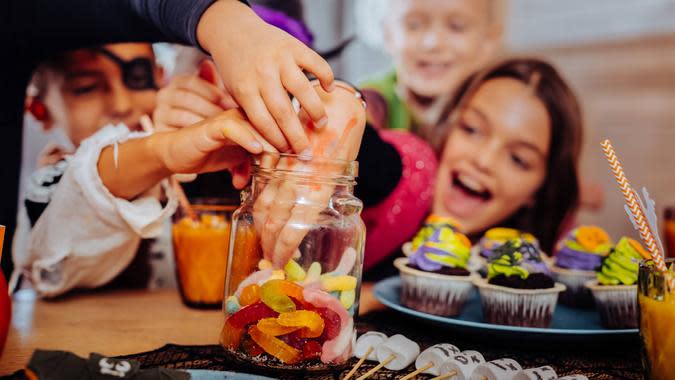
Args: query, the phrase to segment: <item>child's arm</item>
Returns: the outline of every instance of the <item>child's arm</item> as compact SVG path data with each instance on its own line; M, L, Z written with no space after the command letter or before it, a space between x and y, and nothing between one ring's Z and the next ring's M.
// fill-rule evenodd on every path
M262 143L249 123L245 120L241 111L234 109L223 113L217 117L205 120L195 125L170 132L157 133L145 138L131 140L119 145L116 159L115 146L104 147L97 165L101 180L105 186L114 196L127 199L133 199L173 173L196 173L217 171L234 168L248 159L248 153L256 154L262 152Z
M237 110L233 110L193 126L174 131L148 135L129 132L125 127L107 127L83 142L71 160L46 208L32 229L27 255L15 258L16 265L42 296L56 296L74 288L94 288L109 282L127 267L135 255L141 238L157 237L161 232L163 223L177 207L175 197L168 188L169 201L163 207L156 198L146 193L163 178L175 172L201 172L229 168L247 159L247 152L258 153L262 148L250 126ZM116 168L114 147L117 142L118 147Z

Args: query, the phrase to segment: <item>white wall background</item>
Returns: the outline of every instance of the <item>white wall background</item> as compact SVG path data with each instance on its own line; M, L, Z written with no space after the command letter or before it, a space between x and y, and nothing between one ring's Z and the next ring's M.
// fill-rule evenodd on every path
M505 43L508 51L528 52L559 47L635 38L664 33L675 33L675 0L506 0L506 24ZM318 50L326 50L348 36L356 35L359 39L348 48L340 59L332 63L338 75L347 80L357 82L365 77L386 69L390 66L389 59L384 52L367 45L363 40L369 40L380 31L377 20L382 2L386 5L387 0L304 0L306 18L310 27L314 31ZM360 10L357 16L356 7Z

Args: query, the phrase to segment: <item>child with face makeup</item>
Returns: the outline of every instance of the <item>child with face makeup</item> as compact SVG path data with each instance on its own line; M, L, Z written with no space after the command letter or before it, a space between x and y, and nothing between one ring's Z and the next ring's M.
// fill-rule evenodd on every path
M25 202L30 221L20 224L13 257L17 270L12 280L13 286L21 272L41 294L48 296L58 295L74 287L94 287L106 283L130 266L117 281L120 285L136 287L148 285L149 277L148 243L141 244L141 238L155 237L160 233L162 221L176 208L173 193L168 192L169 200L163 207L158 201L159 191L150 191L166 174L180 169L170 165L190 165L200 171L229 168L245 160L246 154L237 144L257 152L260 146L256 139L260 138L238 111L215 117L210 125L193 129L202 133L182 131L183 144L177 144L171 139L143 147L149 158L138 152L123 152L139 142L144 140L139 121L141 116L154 111L158 85L162 79L161 69L154 63L155 58L150 44L114 44L64 53L43 64L36 73L34 84L38 91L28 108L47 128L58 127L63 129L77 152L61 151L51 155L52 164L42 168L33 176ZM159 164L153 166L153 152L160 153L168 146L182 147L177 153L155 159ZM113 158L115 170L110 171L109 145L127 140L133 141L123 147L115 145ZM215 162L190 163L188 158L196 156ZM229 133L219 132L226 125L234 125ZM214 154L203 153L222 147L222 152ZM201 147L198 153L189 150L195 146ZM123 167L129 158L134 164Z
M197 124L174 131L152 134L131 131L123 124L109 125L82 142L76 153L64 160L65 171L51 179L59 185L52 185L45 193L49 201L31 231L27 254L13 257L17 268L42 296L56 296L74 288L93 288L106 284L128 267L136 255L142 238L157 237L161 232L163 223L177 208L176 196L168 185L161 185L169 201L161 203L155 190L162 180L175 173L198 173L232 169L248 161L249 155L261 153L265 142L240 110L231 110Z
M163 79L162 68L155 63L155 56L151 45L144 43L123 43L105 45L92 49L82 49L63 53L42 64L35 73L33 83L36 92L29 100L28 111L42 124L44 129L61 128L70 141L73 147L77 148L84 139L92 135L105 125L123 123L133 130L140 130L139 120L142 115L151 113L155 107L157 90ZM60 155L49 154L43 158L42 162L49 163L49 157L57 161L66 153L73 153L60 146Z
M141 116L152 112L155 106L158 87L163 79L162 69L156 64L152 45L145 43L120 43L62 53L41 64L34 74L32 85L34 92L28 100L27 110L41 124L44 130L60 129L68 142L67 146L48 144L38 158L38 171L32 174L19 215L13 250L14 262L19 263L27 257L31 229L50 202L56 186L69 165L71 156L84 140L95 134L107 124L123 124L133 131L140 131L139 120Z

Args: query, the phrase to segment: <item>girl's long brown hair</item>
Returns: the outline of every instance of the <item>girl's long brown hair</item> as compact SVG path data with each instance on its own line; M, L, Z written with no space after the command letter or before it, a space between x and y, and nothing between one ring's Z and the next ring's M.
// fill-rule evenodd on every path
M483 83L496 78L511 78L522 82L532 87L533 92L544 104L548 112L551 124L551 136L545 181L537 191L533 205L521 207L517 212L501 223L501 225L528 231L536 236L545 252L551 253L566 224L577 209L579 201L579 185L577 170L583 136L581 111L575 95L554 67L548 63L535 58L511 58L499 62L475 74L466 80L443 113L435 133L436 150L440 155L450 130L455 124L462 110Z

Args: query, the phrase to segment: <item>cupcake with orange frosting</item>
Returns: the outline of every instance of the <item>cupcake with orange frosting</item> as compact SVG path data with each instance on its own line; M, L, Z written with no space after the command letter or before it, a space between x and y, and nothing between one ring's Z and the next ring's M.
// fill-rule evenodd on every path
M600 268L602 261L608 254L612 248L612 243L608 234L602 228L595 226L580 226L572 231L560 244L554 259L554 264L551 269L556 281L565 284L567 289L560 296L560 302L569 306L578 307L593 307L593 297L585 283L596 277L596 271Z
M401 294L401 300L402 304L413 309L432 314L446 316L453 316L459 314L473 287L472 281L477 276L468 269L471 245L470 240L456 229L454 223L451 219L435 216L428 218L424 226L409 245L407 249L411 251L409 257L395 259L395 266L399 269L402 283Z
M624 236L610 252L608 256L604 258L600 267L596 273L596 279L590 280L585 284L592 292L603 325L608 328L638 328L637 285L640 260L651 258L649 254L638 241Z

